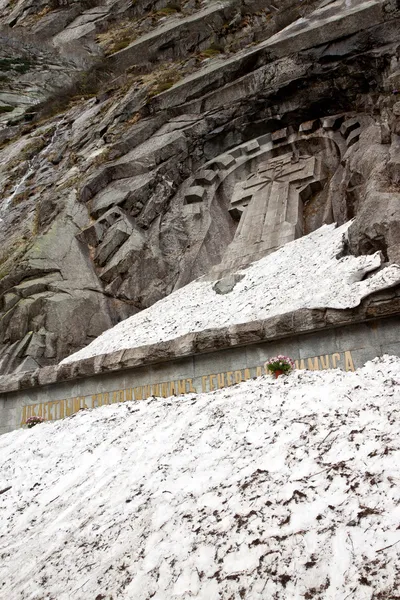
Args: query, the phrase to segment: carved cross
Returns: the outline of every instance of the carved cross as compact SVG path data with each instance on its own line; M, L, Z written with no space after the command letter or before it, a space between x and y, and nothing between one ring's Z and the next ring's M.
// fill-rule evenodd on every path
M316 157L296 157L292 152L269 160L259 165L257 172L250 175L245 182L238 183L235 188L229 211L233 218L240 221L235 236L226 253L224 263L237 264L244 264L258 259L288 242L303 236L303 202L312 194L321 189L323 180L321 160Z

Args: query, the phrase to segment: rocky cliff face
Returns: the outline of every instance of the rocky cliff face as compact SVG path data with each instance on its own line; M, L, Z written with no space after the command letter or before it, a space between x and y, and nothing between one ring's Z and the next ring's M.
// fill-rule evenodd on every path
M69 0L0 0L0 218L0 291L1 295L0 368L2 373L52 364L86 345L108 327L146 307L201 275L217 278L269 252L287 239L311 232L324 223L354 221L350 228L347 252L359 255L382 251L382 263L400 262L400 215L400 4L394 0L279 1L279 6L260 0L235 0L215 3L130 0L79 1ZM243 237L247 215L254 213L254 196L245 192L255 176L276 190L295 212L286 218L293 227L277 230L273 216L267 235L259 237L251 231Z

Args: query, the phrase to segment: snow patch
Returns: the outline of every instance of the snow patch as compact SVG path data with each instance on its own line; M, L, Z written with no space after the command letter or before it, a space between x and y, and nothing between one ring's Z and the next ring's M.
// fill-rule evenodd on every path
M176 291L147 309L123 321L100 336L85 348L64 359L60 364L65 364L94 356L157 343L178 337L188 333L220 328L267 318L304 308L330 308L343 309L357 307L363 298L372 293L400 283L400 266L392 265L363 280L364 275L378 268L382 260L379 252L368 256L347 256L336 258L342 254L349 222L338 228L333 225L326 225L309 235L287 244L275 252L254 263L241 272L244 276L228 294L220 295L213 290L214 282L198 280Z
M400 544L398 483L400 479L400 357L386 357L372 361L355 373L336 370L315 372L297 371L275 380L267 376L212 393L124 403L80 412L65 420L38 425L30 430L19 430L0 437L0 598L6 600L82 599L171 600L181 599L220 600L247 598L253 600L326 600L395 598L400 588L399 552Z

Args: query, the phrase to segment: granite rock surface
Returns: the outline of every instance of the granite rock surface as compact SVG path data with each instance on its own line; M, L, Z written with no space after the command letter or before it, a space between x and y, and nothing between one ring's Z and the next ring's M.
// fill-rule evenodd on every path
M399 39L400 7L395 0L282 1L278 4L256 0L205 2L59 0L19 1L0 0L0 240L0 369L2 374L52 365L91 342L105 330L202 276L220 281L286 243L332 222L342 225L352 219L345 254L359 256L381 253L379 268L399 263L400 209L400 88ZM279 197L287 210L274 212L273 199ZM263 223L252 231L251 222Z

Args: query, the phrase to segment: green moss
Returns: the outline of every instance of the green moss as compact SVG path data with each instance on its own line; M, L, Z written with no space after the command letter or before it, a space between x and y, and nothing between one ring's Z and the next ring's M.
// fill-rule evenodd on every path
M0 255L0 279L2 279L8 275L13 269L18 262L24 255L27 251L29 247L30 241L25 237L15 240L7 249L2 251Z
M175 13L178 12L175 8L169 7L165 7L165 8L158 10L155 14L155 16L167 16Z
M221 51L213 48L209 48L201 52L201 56L205 58L210 58L215 56L221 53Z
M169 89L174 85L174 81L166 81L168 82L163 82L159 84L149 92L149 98L153 97Z
M148 92L148 97L149 99L169 89L182 78L182 74L177 67L173 67L166 70L161 71L152 73L152 77L151 86Z
M17 73L23 74L30 70L34 63L33 59L29 59L21 57L22 58L6 58L0 59L0 71L9 71L13 70L19 72Z
M223 52L224 52L224 46L218 42L214 42L206 49L200 53L200 56L204 58L210 58L215 56Z
M124 49L129 46L131 42L131 38L125 37L120 40L115 42L107 51L107 55L110 55Z

